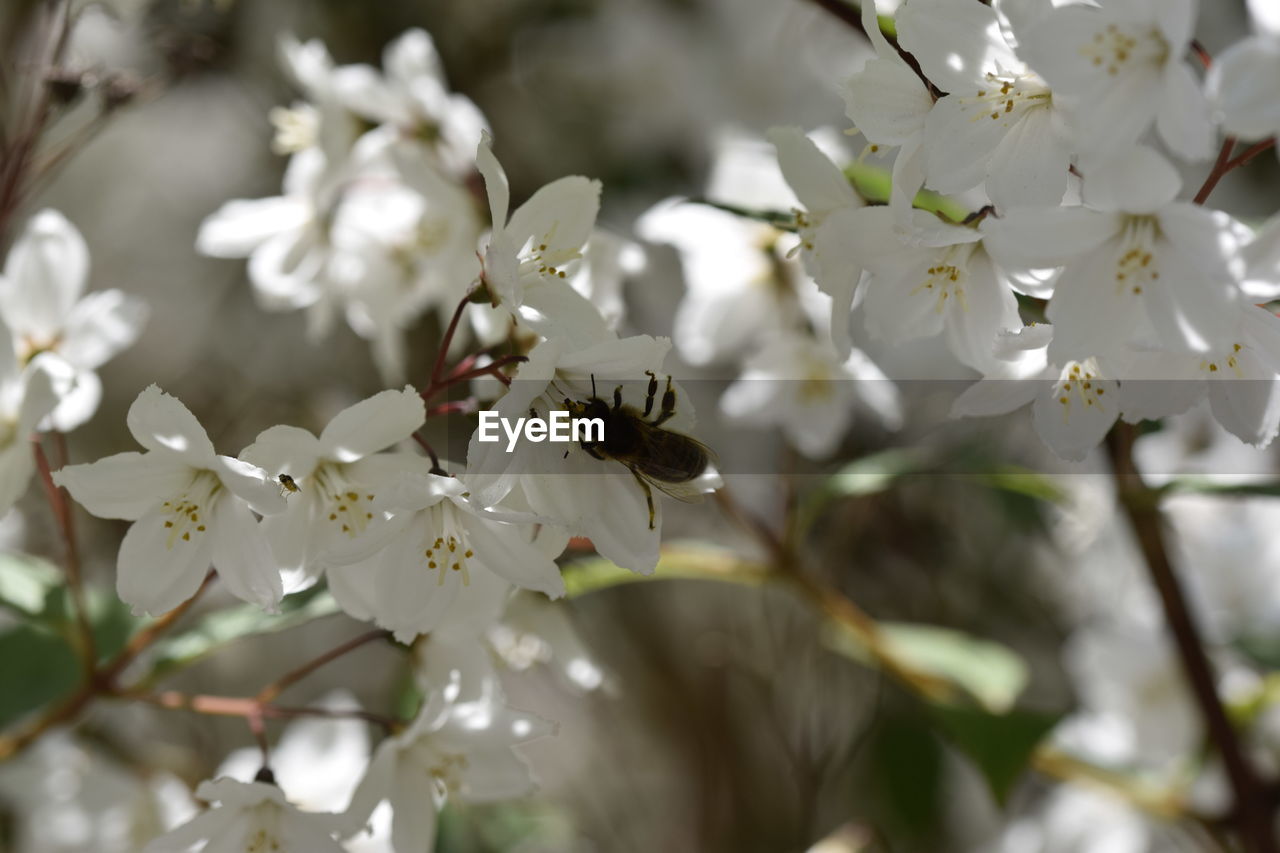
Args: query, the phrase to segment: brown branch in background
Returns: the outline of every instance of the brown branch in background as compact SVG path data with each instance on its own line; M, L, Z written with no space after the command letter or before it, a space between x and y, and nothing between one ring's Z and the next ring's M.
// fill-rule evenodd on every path
M1194 204L1203 204L1221 179L1233 168L1231 156L1236 140L1232 137L1227 137L1224 141L1212 169L1193 199Z
M207 715L270 719L289 719L308 716L341 719L361 719L381 726L389 732L397 730L404 722L396 718L356 709L345 710L317 707L281 706L261 703L254 697L233 697L198 694L187 694L176 691L163 691L158 693L139 693L125 692L114 694L119 698L139 701L169 710L184 710Z
M107 686L112 685L125 668L150 646L182 616L193 607L211 585L216 577L216 572L210 570L197 590L192 597L156 619L132 636L115 658L104 666L98 675L100 682Z
M97 665L96 645L85 596L81 565L73 525L71 507L65 491L54 484L48 459L38 438L32 442L36 464L51 511L58 525L64 548L64 563L67 585L77 626L81 660L87 682L92 682Z
M1212 743L1222 759L1234 797L1232 820L1245 850L1255 853L1275 853L1279 851L1272 824L1273 804L1266 784L1260 779L1244 753L1239 736L1231 722L1216 690L1216 680L1206 653L1202 634L1188 605L1185 593L1170 560L1164 538L1158 493L1145 484L1132 457L1136 430L1133 425L1119 422L1108 436L1107 445L1122 508L1133 529L1151 580L1159 595L1169 630L1173 636L1181 664Z
M1248 163L1259 154L1276 146L1276 138L1273 137L1257 143L1247 148L1238 155L1230 160L1226 165L1226 169L1229 170L1241 167Z
M388 639L392 636L390 631L378 629L361 634L313 659L284 675L265 687L257 694L256 699L260 704L266 704L274 701L283 690L303 679L326 664L368 643L382 639Z
M1193 39L1190 43L1191 50L1206 71L1212 66L1212 57L1204 46L1197 40Z

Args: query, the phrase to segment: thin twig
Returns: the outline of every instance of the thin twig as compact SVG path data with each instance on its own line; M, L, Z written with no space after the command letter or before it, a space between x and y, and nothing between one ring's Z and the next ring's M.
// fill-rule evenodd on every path
M158 617L131 637L124 648L99 672L99 677L105 685L112 685L125 668L149 647L183 615L193 607L216 578L216 572L210 570L193 596L166 613Z
M1275 853L1279 852L1272 825L1273 804L1266 787L1245 755L1239 737L1222 704L1215 685L1216 680L1206 653L1202 635L1169 557L1164 539L1158 493L1146 485L1133 459L1133 449L1136 433L1133 425L1118 423L1108 437L1107 446L1122 507L1133 529L1153 584L1159 594L1168 627L1173 636L1182 667L1213 746L1221 757L1234 795L1233 821L1245 849L1253 853Z
M1224 141L1211 171L1193 199L1194 204L1203 204L1221 179L1231 170L1231 156L1235 141L1234 137L1227 137Z
M326 664L366 644L381 639L391 638L391 632L386 630L373 630L357 636L285 674L266 686L258 693L256 698L259 703L266 704L273 702L283 690L303 679Z
M81 566L72 519L72 512L66 492L53 483L49 461L38 438L32 444L37 468L52 512L58 524L63 542L66 579L71 598L81 646L81 660L87 682L92 680L97 664L96 645L85 596Z

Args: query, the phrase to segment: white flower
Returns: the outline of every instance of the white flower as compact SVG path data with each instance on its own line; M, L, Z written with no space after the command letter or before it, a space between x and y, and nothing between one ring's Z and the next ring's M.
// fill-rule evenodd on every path
M727 389L720 402L721 410L729 417L741 423L759 426L780 426L788 441L807 457L822 459L834 452L852 420L856 401L868 405L888 424L896 426L902 420L896 387L861 351L854 350L842 364L830 348L803 334L775 334L761 342L757 351L745 361L744 373Z
M861 258L867 269L864 309L870 334L894 344L944 333L951 351L962 363L984 372L993 368L992 347L999 332L1020 327L1012 282L993 262L986 249L983 230L944 223L925 211L912 212L914 239L910 244L903 242L893 213L886 207L869 207L832 217L826 226L830 239L844 245L847 251Z
M133 606L136 613L163 614L192 596L201 583L211 562L233 595L270 609L282 598L282 581L270 548L250 509L265 515L283 510L286 503L266 471L237 459L217 455L203 427L182 403L152 385L139 394L129 411L127 421L131 434L148 452L124 452L91 463L65 466L52 477L93 515L133 521L122 542L117 559L117 591L121 599Z
M1224 130L1229 134L1247 139L1263 138L1280 134L1280 95L1275 81L1280 80L1280 33L1264 33L1238 42L1220 55L1209 70L1206 83L1211 101L1220 114Z
M229 201L202 223L195 246L202 254L226 258L249 258L248 274L261 307L269 312L308 309L308 332L314 339L326 334L332 321L334 296L330 268L333 255L329 227L345 175L318 149L310 148L293 155L285 174L282 196L259 199Z
M477 700L459 701L449 689L433 692L411 728L381 743L345 814L348 836L358 833L377 804L388 799L393 807L392 842L396 851L433 851L439 810L446 800L455 797L464 802L486 802L523 796L536 787L527 765L511 747L554 732L554 727L540 718L508 708L495 691Z
M841 359L849 356L852 346L848 320L856 290L862 274L862 260L827 223L862 207L864 203L839 167L797 128L772 128L768 135L778 150L778 160L784 176L804 209L794 211L800 242L800 254L821 291L832 297L831 338Z
M890 205L903 228L909 228L912 204L925 179L924 135L927 117L934 105L932 94L914 70L910 68L881 32L874 0L867 0L860 5L863 26L876 51L876 57L870 60L845 83L842 92L846 105L846 113L859 132L878 148L899 148L892 170Z
M368 766L371 750L367 724L362 720L350 718L303 717L291 722L271 749L270 768L279 787L287 792L291 803L308 812L338 812L346 808L358 782ZM390 843L390 811L379 808L372 819L373 833L342 845L350 853L393 853ZM215 777L227 777L244 782L252 781L262 763L262 752L254 746L233 751L216 770ZM335 711L359 710L360 706L353 695L344 690L335 690L315 702L316 706Z
M509 454L503 442L480 442L478 430L469 444L467 481L483 505L494 505L515 491L533 512L590 538L598 551L617 565L639 572L650 572L657 563L661 524L661 504L651 487L621 461L593 457L578 444L520 441ZM564 410L566 399L582 403L592 396L593 381L599 398L609 401L617 388L625 404L643 412L652 374L656 392L647 417L650 421L659 416L666 385L660 370L671 341L642 336L603 341L581 349L572 349L556 338L544 341L531 350L504 397L498 400L492 410L513 423L533 410L544 418L550 410ZM694 415L683 390L672 384L676 412L661 428L686 433ZM697 480L686 485L705 491Z
M333 560L346 564L328 568L329 587L342 607L355 618L370 619L391 630L404 642L434 630L458 598L468 597L473 578L490 572L509 582L558 598L565 590L557 565L538 545L535 515L486 509L475 502L462 480L432 472L427 462L411 456L402 460L402 473L394 487L371 505L392 512L391 518L372 527L348 547L334 554Z
M0 321L0 516L4 516L26 490L36 466L30 440L39 422L53 411L58 401L50 371L50 356L39 355L24 369L18 364L7 326Z
M1125 384L1125 413L1128 420L1153 419L1182 412L1207 395L1214 419L1243 442L1264 447L1275 437L1280 421L1280 319L1260 305L1240 304L1235 308L1236 320L1233 334L1204 353L1192 354L1154 350L1134 351L1121 368Z
M289 803L280 788L270 784L222 778L201 783L195 792L198 799L218 804L147 845L141 853L186 853L195 844L202 853L221 851L246 851L250 853L270 853L274 851L306 851L310 853L344 853L343 848L332 836L338 826L335 814L303 812Z
M703 365L744 354L761 334L804 319L784 273L797 277L794 263L788 263L780 249L788 237L773 227L708 206L669 199L648 210L637 223L637 231L647 241L673 244L679 252L687 289L674 317L673 340L682 357L693 365Z
M574 289L596 308L609 331L615 331L625 315L625 305L622 293L623 285L627 278L643 270L646 264L646 257L640 246L607 230L596 228L587 242L582 263L568 282Z
M318 438L306 430L282 424L265 430L239 457L275 475L289 475L299 491L289 495L284 511L264 518L261 527L285 576L288 593L312 584L326 568L329 552L358 538L382 511L374 508L379 486L390 483L403 468L404 455L376 453L410 437L425 421L425 405L416 391L408 386L401 391L386 390L345 409L332 419Z
M1110 792L1069 784L1056 785L1035 815L1020 818L1010 825L989 853L1152 853L1153 831L1141 813Z
M1157 765L1167 765L1189 757L1198 744L1202 731L1201 720L1172 646L1157 627L1121 626L1093 626L1075 633L1069 640L1064 652L1066 668L1071 675L1086 711L1123 721L1122 732L1127 758Z
M583 256L583 248L591 234L599 208L601 183L579 176L563 177L539 189L508 218L510 195L507 177L492 151L490 137L485 133L477 149L476 165L484 179L493 227L484 255L484 275L494 302L508 305L508 311L518 308L525 299L526 290L539 287L573 292L565 280Z
M1086 355L1100 356L1116 354L1130 345L1153 339L1163 348L1203 353L1218 349L1235 338L1237 283L1243 274L1240 247L1245 238L1239 225L1225 213L1174 200L1181 184L1173 165L1149 148L1134 147L1124 154L1085 168L1084 207L1020 210L1016 216L985 222L986 243L997 260L1012 269L1064 266L1046 314L1056 329L1048 357L1056 363Z
M136 853L150 840L192 816L198 810L185 783L169 773L152 767L145 773L119 762L107 752L63 729L54 729L44 735L29 750L0 766L0 796L7 812L16 819L6 837L15 853Z
M342 66L334 70L331 80L334 96L349 110L368 119L392 126L402 138L425 142L438 157L442 166L452 174L463 176L472 166L472 155L487 124L477 107L467 97L449 92L437 51L429 34L417 28L407 31L386 46L383 56L383 74L364 64Z
M1079 461L1103 439L1121 413L1120 389L1113 375L1105 372L1096 359L1091 357L1059 364L1050 362L1047 355L1054 330L1051 326L1042 324L1025 327L1016 332L1001 334L994 353L1003 360L1001 367L967 389L952 405L952 417L992 416L1006 414L1031 403L1035 429L1043 441L1061 458Z
M910 0L895 14L900 43L918 60L927 77L947 94L936 102L925 121L924 144L927 152L926 185L941 193L957 193L981 185L997 208L1059 204L1066 190L1071 155L1062 137L1061 117L1049 88L1037 74L1018 60L1004 36L994 8L966 0Z
M145 301L116 290L97 291L81 298L88 279L89 263L88 249L80 233L61 213L46 209L33 216L9 253L0 285L0 315L12 331L19 361L25 363L39 353L49 353L66 363L57 370L59 402L50 419L52 428L66 432L86 422L96 411L103 390L95 369L135 342L149 313Z
M1114 0L1101 5L1072 4L1055 7L1019 35L1019 54L1048 82L1055 94L1072 98L1073 140L1078 151L1115 152L1136 141L1154 120L1161 138L1176 154L1194 160L1210 156L1213 130L1206 98L1184 58L1196 18L1196 0Z

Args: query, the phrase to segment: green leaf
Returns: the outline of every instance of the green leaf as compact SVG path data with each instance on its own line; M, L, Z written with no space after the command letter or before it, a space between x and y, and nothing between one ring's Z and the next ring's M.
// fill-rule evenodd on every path
M944 751L932 722L917 712L887 716L872 732L870 747L870 778L863 792L869 789L882 808L895 833L917 839L936 830L942 813L944 786Z
M1064 504L1067 500L1067 493L1048 475L1018 466L1010 465L994 466L991 470L978 472L972 475L978 483L990 488L1054 504Z
M2 553L0 557L0 605L22 616L39 618L46 608L46 601L51 591L56 589L62 584L62 574L56 567L46 561L32 556L13 553Z
M30 625L23 625L0 634L0 728L22 716L70 692L80 680L81 668L76 654L62 637Z
M911 670L948 681L990 712L999 713L1011 708L1028 681L1028 669L1021 657L1006 646L974 637L953 629L920 624L881 622L878 629L883 648L892 658ZM830 649L867 665L874 665L874 660L859 637L838 623L832 622L827 625L825 638Z
M1274 481L1241 483L1237 482L1224 482L1202 477L1180 477L1172 480L1161 488L1167 493L1188 493L1211 494L1226 496L1271 497L1280 497L1280 484Z
M658 563L653 575L643 575L621 568L601 556L572 561L565 565L562 572L568 595L574 597L623 584L676 579L725 581L750 584L757 584L766 579L769 570L762 565L745 560L729 550L701 544L681 543L663 546Z
M161 678L173 671L191 665L213 653L226 644L248 636L279 632L337 612L339 608L331 595L320 586L284 597L279 614L271 614L254 605L245 604L209 613L190 629L161 639L153 646L155 654L153 669L146 680L151 681Z
M980 709L954 705L932 704L929 709L943 735L974 763L983 775L996 801L1003 806L1015 784L1025 771L1036 748L1057 723L1062 715L1017 709L994 715Z

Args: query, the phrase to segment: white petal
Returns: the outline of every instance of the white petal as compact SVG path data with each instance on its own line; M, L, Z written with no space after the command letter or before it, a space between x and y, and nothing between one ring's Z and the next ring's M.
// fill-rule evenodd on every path
M1056 454L1065 459L1075 461L1081 460L1100 443L1116 420L1118 415L1115 382L1109 382L1110 399L1104 403L1086 407L1078 397L1071 397L1068 404L1061 403L1057 393L1057 386L1050 382L1044 382L1033 403L1033 420L1037 433Z
M27 441L20 439L0 448L0 517L4 516L13 506L16 501L26 492L35 469L33 454Z
M443 68L437 51L430 35L421 28L413 28L406 31L387 45L383 53L383 67L387 76L403 83L409 83L419 78L443 79Z
M268 515L283 512L286 506L286 499L281 493L278 481L261 468L241 460L225 456L217 456L205 466L217 475L222 484L232 493L249 504L252 509L262 515Z
M1224 378L1208 382L1210 404L1215 419L1225 428L1242 441L1255 446L1264 447L1275 437L1280 420L1280 381L1273 377L1267 380Z
M213 808L199 813L189 821L153 840L143 848L142 853L187 853L194 844L220 835L235 816L224 810Z
M245 601L269 609L275 608L283 595L282 582L277 564L261 530L245 504L230 495L222 495L215 508L209 531L212 541L212 562L220 577L232 594Z
M73 370L67 378L67 382L54 381L55 391L59 398L56 406L45 423L41 425L42 430L51 428L61 432L68 433L87 422L96 413L102 398L102 384L97 374L91 370ZM52 360L58 358L51 353L41 354L39 358Z
M998 416L1012 412L1032 402L1040 388L1041 379L1019 379L985 378L968 387L954 402L950 411L950 417Z
M1221 112L1224 129L1229 133L1248 139L1264 138L1280 132L1280 98L1277 94L1275 81L1280 80L1280 38L1269 35L1242 40L1217 57L1208 74L1207 87L1217 109Z
M291 475L295 480L310 476L316 468L320 451L319 440L307 430L287 425L278 425L269 428L258 435L254 442L239 454L240 459L265 470L269 475L283 473Z
M1176 153L1185 159L1201 160L1212 156L1213 128L1208 101L1189 67L1183 62L1174 62L1166 69L1157 117L1157 128L1163 141Z
M1176 169L1169 161L1154 150L1145 146L1132 146L1100 162L1087 164L1084 169L1083 199L1089 206L1106 211L1123 211L1131 213L1153 213L1175 199L1181 188L1181 180Z
M1060 364L1068 361L1111 352L1123 344L1137 326L1144 307L1143 294L1134 294L1132 287L1115 288L1115 277L1120 247L1118 241L1112 241L1066 268L1058 282L1046 313L1054 327L1054 337L1049 346L1049 360Z
M149 315L149 306L145 301L117 290L92 292L74 306L68 317L59 351L68 361L82 368L97 368L136 341Z
M394 812L392 827L392 846L397 851L434 851L437 820L434 779L428 773L426 768L405 766L409 762L402 762L396 771L393 792L391 799Z
M468 802L490 802L527 796L537 788L528 763L509 748L492 748L488 749L475 749L469 752L467 766L463 773L461 794ZM544 722L538 719L539 728L546 728Z
M88 250L82 236L62 214L46 208L32 217L11 249L5 264L5 278L0 298L6 320L18 331L47 341L57 337L72 307L83 291L88 278L89 262Z
M591 236L599 209L601 189L601 182L578 176L567 176L559 179L540 188L512 214L507 230L514 246L519 250L530 240L547 245L546 253L567 249L580 250Z
M971 97L951 95L939 100L926 119L925 140L927 155L927 186L942 193L956 193L976 186L985 179L988 164L1010 130L1001 114L992 120L990 107L981 103L974 104Z
M103 458L93 463L68 465L53 473L54 482L68 490L73 498L92 514L101 518L136 520L169 497L182 493L193 482L194 470L177 458L164 454L126 452Z
M483 521L473 516L465 516L464 523L479 562L507 580L519 586L541 592L553 598L563 596L565 589L559 568L523 537L523 533L515 526Z
M275 236L301 228L311 218L307 206L298 199L285 197L273 197L255 200L235 200L227 202L217 211L204 220L197 235L196 248L202 254L227 258L243 258Z
M869 60L860 72L855 73L847 82L843 91L847 116L868 140L883 145L901 145L908 139L923 131L925 119L934 103L930 94L918 77L903 61L895 57Z
M824 213L848 206L861 206L861 200L841 170L797 127L777 127L770 130L767 135L777 149L779 165L788 184L808 211Z
M510 196L509 183L505 172L492 151L492 138L486 130L481 136L481 140L477 149L476 166L484 180L491 213L491 219L495 233L504 230L507 222ZM521 247L515 246L516 251Z
M1049 109L1034 109L1028 111L999 144L989 163L986 190L993 203L1002 211L1013 208L1030 206L1055 207L1061 203L1067 187L1070 159L1067 147L1060 138Z
M1101 213L1081 207L1063 207L1050 209L1020 210L1013 216L985 220L981 228L985 247L999 263L1015 270L1030 270L1056 267L1097 250L1105 241L1114 236L1124 223L1118 214Z
M349 407L333 418L319 437L320 454L326 458L342 462L350 462L393 445L411 436L425 421L425 406L419 394L409 385L400 391L386 390Z
M895 17L901 45L918 60L926 76L944 91L956 93L979 88L986 72L999 68L1014 69L1021 65L1003 39L995 13L990 7L961 0L911 0L899 9Z
M122 540L117 561L117 592L121 599L133 607L135 613L145 612L154 616L167 612L193 596L207 573L213 548L208 530L196 533L188 540L184 540L164 525L173 515L157 507L145 514L132 524Z
M131 406L127 415L127 422L130 432L139 443L149 450L176 454L193 467L206 467L216 454L206 432L192 413L176 398L163 392L158 386L152 384L142 391Z

